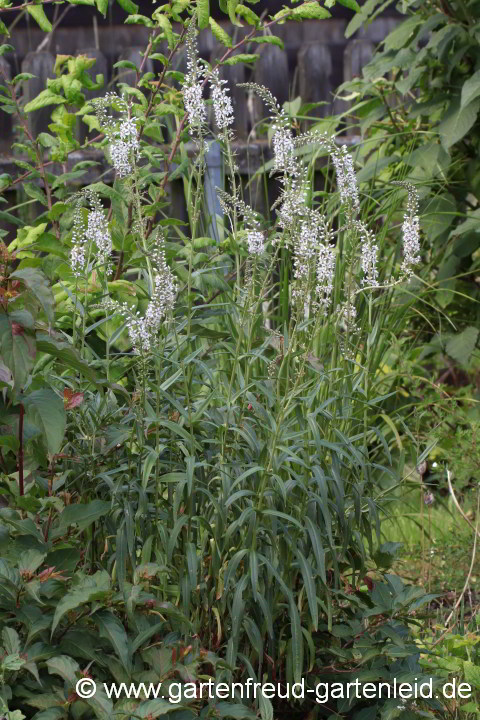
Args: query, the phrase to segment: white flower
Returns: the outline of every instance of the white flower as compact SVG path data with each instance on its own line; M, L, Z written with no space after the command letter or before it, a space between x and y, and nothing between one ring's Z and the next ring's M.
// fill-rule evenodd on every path
M295 146L293 135L283 110L282 111L273 125L273 132L272 141L274 157L275 170L282 172L290 173L295 175L297 172L297 164L294 156Z
M128 333L134 352L141 355L150 352L155 345L156 336L168 314L172 311L176 296L177 288L174 276L166 262L162 237L151 255L152 264L155 268L154 285L151 298L148 304L145 316L141 317L139 313L134 314L126 303L121 304L110 299L106 303L106 307L121 315L126 319Z
M378 247L375 241L375 237L372 231L367 228L364 223L358 221L354 223L358 231L362 242L361 251L361 262L363 274L363 284L369 286L378 287L378 276L377 261Z
M89 245L95 244L97 251L94 256L97 264L106 266L104 271L108 272L109 257L112 250L112 242L107 220L99 198L94 192L87 190L76 196L76 207L74 215L72 236L73 244L70 256L70 262L73 274L78 277L84 274ZM88 212L87 224L84 220L82 204L85 198L89 201L92 209Z
M316 294L316 302L325 315L331 303L331 298L334 287L333 283L335 275L336 254L334 246L328 242L329 238L328 235L319 246L317 257L317 264L316 273L317 277Z
M182 90L184 105L187 116L188 122L192 129L201 134L202 129L206 122L207 118L206 106L203 97L203 80L205 76L205 70L198 60L198 53L195 22L191 21L188 28L186 38L186 52L187 72L185 75Z
M72 239L73 243L72 249L70 255L70 263L72 271L75 277L79 277L82 275L85 268L86 258L86 249L85 245L86 241L85 230L85 224L83 219L82 208L80 204L78 203L74 213Z
M247 232L247 239L248 251L250 255L261 255L264 251L264 237L262 232L257 230L252 229Z
M103 265L107 263L112 250L112 244L110 232L108 227L108 223L103 211L97 207L88 213L87 228L85 234L86 239L96 244L98 251L98 259L100 264Z
M342 203L351 206L353 210L358 211L360 205L356 177L353 164L353 160L347 149L346 144L339 149L334 150L331 154L332 161L336 171L337 181L340 193Z
M401 269L408 279L413 273L413 267L421 262L420 251L420 230L418 213L419 197L415 186L410 183L402 181L392 181L393 185L401 186L407 190L408 194L407 206L402 227L403 237L403 261Z
M134 118L128 116L129 112L129 105L125 100L114 93L107 93L104 97L93 100L100 126L109 142L108 147L111 161L117 174L121 177L131 174L133 162L140 154L140 147L138 139L138 129ZM113 106L122 116L120 122L108 114L107 109Z
M162 241L153 253L152 259L157 271L154 280L154 287L152 297L147 307L145 318L145 324L151 333L156 333L160 327L165 317L173 307L175 300L177 289L174 277L166 262L164 249Z
M202 95L203 93L201 84L198 83L194 77L187 75L183 89L184 104L189 123L192 128L200 129L206 122L206 106Z
M227 84L227 80L221 80L217 69L211 73L210 80L212 91L213 108L214 110L216 124L219 130L223 130L226 129L234 123L234 113L231 99L223 85Z

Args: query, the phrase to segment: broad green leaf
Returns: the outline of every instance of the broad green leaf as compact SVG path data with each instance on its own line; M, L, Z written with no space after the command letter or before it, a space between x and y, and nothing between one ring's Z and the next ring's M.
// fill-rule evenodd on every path
M465 681L478 690L480 690L480 665L474 663L470 661L464 661L463 666L464 673L465 677ZM478 713L478 707L477 710Z
M26 267L21 269L17 270L10 274L10 277L21 280L35 300L40 304L44 311L48 321L53 324L54 318L54 306L55 302L53 294L47 278L42 271L37 268Z
M198 25L199 29L203 29L207 28L209 24L210 8L209 0L197 0L197 9Z
M8 655L20 654L21 650L21 645L19 636L15 629L8 627L4 627L2 631L2 641L3 647Z
M92 619L100 631L100 636L108 639L121 663L125 669L127 673L130 673L131 664L130 659L129 641L125 629L119 619L109 611L104 610L93 614Z
M50 105L57 105L68 102L65 98L53 92L47 88L39 93L38 95L25 105L24 110L28 113ZM37 5L32 7L38 7Z
M463 108L478 97L480 94L480 70L477 70L463 85L461 95L461 107Z
M149 18L143 15L136 14L132 14L125 20L125 24L131 24L142 25L146 27L153 27L154 25L153 21Z
M467 365L470 358L477 344L479 333L479 329L470 325L464 330L450 339L446 346L446 350L447 354L462 365Z
M0 22L0 34L7 36L5 37L10 37L10 33L7 27L3 21L1 19Z
M107 9L108 11L108 0L95 0L97 8L104 18L106 17Z
M32 392L24 396L23 403L27 417L41 432L45 440L46 446L49 454L54 455L58 453L62 446L66 425L66 416L63 401L57 396L53 390L47 389L40 389Z
M117 0L118 4L122 7L122 9L130 15L130 14L134 14L138 13L139 7L131 0Z
M209 21L210 27L213 34L216 39L227 48L232 48L232 41L230 37L220 25L210 16Z
M468 215L467 219L455 228L455 235L461 235L471 231L480 232L480 207L479 209L474 210Z
M474 124L476 120L480 106L480 97L462 108L460 105L460 100L457 98L451 102L444 118L437 128L438 133L441 137L443 147L448 150L453 145L463 138L467 134Z
M76 524L81 531L108 513L111 508L111 503L96 499L86 504L78 503L67 505L60 515L60 527L65 529L71 525Z
M79 372L86 378L93 382L97 382L97 374L94 368L80 358L80 356L72 345L66 341L60 340L47 333L37 333L36 339L37 341L37 351L46 353L59 360L72 370Z
M28 329L25 324L33 323L33 318L28 312L7 314L0 310L0 361L12 372L14 383L14 390L17 391L24 386L35 361L36 353L35 339L28 333Z
M79 573L75 575L75 583L71 588L69 592L60 599L54 613L51 632L52 636L64 615L71 610L74 610L87 603L105 596L110 588L110 578L107 572L102 570L90 576L86 576Z
M425 206L422 206L420 214L421 216L421 225L431 243L438 237L441 237L448 229L456 217L457 207L455 199L452 194L447 193L433 197Z
M350 9L357 13L361 12L361 8L356 1L357 0L337 0L337 2L341 5ZM327 7L328 7L328 3L325 3Z
M78 663L71 657L64 655L57 655L52 658L48 659L46 663L49 673L52 674L58 675L63 678L64 681L72 686L74 686L76 682L76 674L80 669Z
M50 22L46 16L42 5L40 4L27 5L27 11L35 20L41 29L45 32L52 32L52 26Z
M386 50L397 50L403 47L410 39L416 28L424 22L422 15L420 13L413 15L396 27L387 37L384 44Z

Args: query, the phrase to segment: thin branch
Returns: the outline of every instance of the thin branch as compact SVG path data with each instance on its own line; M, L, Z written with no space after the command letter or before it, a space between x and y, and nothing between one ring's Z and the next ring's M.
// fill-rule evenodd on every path
M470 527L476 534L476 536L480 537L480 533L478 529L478 521L476 526L474 526L462 509L459 503L455 494L451 480L451 474L449 470L447 470L447 479L449 491L455 506L458 511L463 518Z

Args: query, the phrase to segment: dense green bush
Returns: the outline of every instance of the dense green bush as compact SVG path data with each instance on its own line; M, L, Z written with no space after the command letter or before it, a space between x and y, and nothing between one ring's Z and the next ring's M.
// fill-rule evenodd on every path
M474 483L479 461L478 449L472 438L479 420L478 387L479 360L478 347L480 311L478 277L480 256L479 225L479 78L478 22L480 18L480 4L475 0L440 0L427 3L413 0L398 4L398 9L405 17L385 39L359 77L343 85L338 92L351 103L342 121L354 122L363 137L356 157L363 167L358 176L370 181L372 197L382 196L385 184L397 179L414 182L419 192L425 267L421 279L429 289L428 302L423 305L410 329L417 334L413 353L399 343L396 355L402 357L404 385L411 394L402 404L401 415L406 418L408 408L416 410L409 418L409 428L422 427L416 439L423 440L426 435L439 441L436 459L448 461L459 485L465 486ZM386 4L370 0L352 20L347 31L348 37L363 23L373 19ZM466 456L470 458L468 468L460 459ZM448 403L449 394L459 399Z

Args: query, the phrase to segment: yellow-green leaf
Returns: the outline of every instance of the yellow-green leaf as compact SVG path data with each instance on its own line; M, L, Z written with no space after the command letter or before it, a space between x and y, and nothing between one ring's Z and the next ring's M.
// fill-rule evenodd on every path
M42 5L29 5L27 8L28 13L33 17L41 29L46 32L52 32L52 26L50 22L46 16Z

